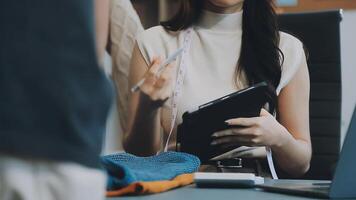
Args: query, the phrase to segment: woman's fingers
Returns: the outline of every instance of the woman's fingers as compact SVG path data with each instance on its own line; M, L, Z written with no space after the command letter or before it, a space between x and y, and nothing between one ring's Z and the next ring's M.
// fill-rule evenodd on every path
M223 131L217 132L213 134L212 133L212 137L219 138L217 137L232 136L245 135L253 133L254 129L253 127L243 127L239 128L235 128Z
M262 107L260 114L260 116L270 116L271 115L268 111L263 108Z
M223 131L215 133L211 136L215 139L210 145L217 145L220 147L232 145L236 144L250 146L256 146L265 145L271 143L266 140L267 136L270 136L274 134L264 134L272 129L267 125L271 124L266 121L271 117L274 119L266 110L262 109L259 117L245 118L238 118L227 120L227 124L231 126L230 131ZM238 128L233 128L233 126L238 126Z
M141 86L140 89L147 94L152 90L152 86L156 83L156 78L157 80L156 74L158 71L161 61L162 60L158 57L154 57L152 61L151 65L147 71L144 77L145 78L144 82Z
M260 140L257 135L258 131L255 127L247 127L243 128L237 128L226 131L223 131L215 133L211 136L214 138L212 143L210 144L212 145L227 146L235 145L242 146L240 145L253 146L258 145Z
M233 144L227 143L219 145L219 149L220 149L225 152L228 151L230 151L234 149L238 148L242 146L251 146L251 143L249 142L238 142L240 143ZM230 154L229 158L237 157L236 156L237 153L233 153L231 154ZM238 153L240 153L239 151Z
M172 95L173 91L173 86L171 86L175 83L173 83L174 67L175 66L174 63L172 63L165 67L165 68L160 75L155 84L155 86L154 86L157 92L158 96L162 97L160 98L163 99L167 99Z
M152 60L151 66L149 67L149 71L153 72L155 74L157 73L160 67L160 65L162 62L162 58L158 56L155 56Z
M237 118L224 121L229 125L232 126L232 125L237 126L253 126L258 124L260 119L260 117L254 117L250 118Z
M169 85L167 84L170 84L172 79L173 73L173 71L174 63L172 63L170 64L164 68L164 70L160 73L162 74L156 74L160 77L158 77L156 82L155 85L156 88L162 88L167 85L168 87Z
M248 136L236 137L238 136L228 136L224 137L221 137L214 140L212 140L214 141L210 144L214 146L220 145L235 144L241 145L246 144L250 144L252 139Z
M161 58L159 57L155 57L152 62L151 65L146 73L145 77L146 79L146 83L149 80L155 80L156 78L156 74L158 73L160 66L161 62Z
M140 88L142 92L146 94L152 101L157 102L165 102L171 95L173 91L172 88L172 78L174 74L174 68L175 64L173 63L170 64L161 68L161 62L162 64L161 58L157 57L156 56L153 60L151 65L149 69L146 73L145 76L145 80L143 84L142 84Z

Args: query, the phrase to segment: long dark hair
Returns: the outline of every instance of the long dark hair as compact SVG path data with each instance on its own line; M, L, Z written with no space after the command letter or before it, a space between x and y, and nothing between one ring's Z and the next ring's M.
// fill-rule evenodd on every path
M243 4L243 12L241 52L240 52L238 64L235 71L235 84L239 76L243 71L245 74L249 84L250 85L263 81L265 81L276 88L280 82L281 74L281 68L284 58L283 54L279 48L280 35L277 23L276 14L274 9L273 0L245 0ZM180 8L179 8L178 13L169 20L161 23L161 24L166 30L173 31L177 31L186 29L193 25L200 17L204 7L204 0L181 0Z

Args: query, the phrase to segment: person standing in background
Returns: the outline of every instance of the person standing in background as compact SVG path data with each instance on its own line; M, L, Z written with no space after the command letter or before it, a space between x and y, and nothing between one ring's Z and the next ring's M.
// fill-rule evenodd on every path
M21 0L19 1L0 1L0 10L0 139L0 199L40 200L63 199L67 200L86 199L96 200L104 199L106 176L100 169L99 157L107 115L112 99L112 88L103 72L99 67L98 57L102 57L104 49L100 44L107 36L106 24L100 24L105 21L106 0L96 0L97 14L97 44L95 44L94 23L94 0L63 0L59 1L49 0Z
M129 87L128 80L130 68L130 63L132 54L135 44L137 35L144 31L143 25L141 23L140 19L133 6L131 1L123 0L111 0L110 9L110 13L109 38L107 47L108 51L112 58L112 78L116 86L117 102L118 111L120 115L120 124L122 131L126 131L127 115L129 91Z
M108 54L105 58L104 67L107 74L111 77L116 89L116 101L113 107L108 120L104 149L102 153L105 154L122 151L122 133L126 131L127 112L129 92L128 79L132 52L136 41L136 36L144 30L139 17L131 2L127 0L109 0L109 12L103 12L104 15L101 15L101 26L106 26L106 28L99 28L97 32L101 32L101 49L106 48ZM107 24L109 30L106 36L103 30L107 30ZM109 60L111 57L111 64Z

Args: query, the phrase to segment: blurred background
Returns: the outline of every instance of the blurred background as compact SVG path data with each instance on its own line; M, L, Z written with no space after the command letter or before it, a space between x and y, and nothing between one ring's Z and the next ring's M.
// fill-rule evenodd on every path
M342 111L341 134L341 141L343 141L356 101L356 77L356 54L354 49L356 46L356 0L276 0L277 9L279 13L303 12L327 10L339 9L343 9L343 19L341 23L341 49L342 71L342 79L343 83L342 88ZM176 11L179 0L131 0L132 3L138 14L145 29L159 24L159 22L168 18ZM116 105L114 105L107 123L107 131L105 145L103 152L105 154L115 152L122 150L121 141L122 132L119 123L119 116L116 110ZM105 61L105 66L108 73L111 71L111 61L109 56L107 54Z

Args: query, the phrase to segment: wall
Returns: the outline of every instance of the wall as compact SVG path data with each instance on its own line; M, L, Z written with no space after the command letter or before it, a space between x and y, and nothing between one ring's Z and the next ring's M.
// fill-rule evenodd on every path
M356 9L356 0L276 0L277 3L280 3L281 7L280 8L285 12L301 12L310 11L327 10L341 8L350 10L352 9ZM282 5L287 5L285 6Z
M353 110L356 104L356 50L355 52L356 44L356 10L350 10L344 12L344 16L343 20L341 24L341 38L342 72L343 85L342 94L343 101L342 110L342 125L341 129L342 135L342 139L343 139L347 130Z
M116 102L117 101L113 101L113 104L110 111L106 125L106 131L105 135L104 144L102 151L103 154L108 154L123 150L122 149L122 145L121 142L122 132L119 121L119 115L117 111ZM111 63L111 57L107 54L105 54L104 63L104 69L108 77L110 77L112 64Z

